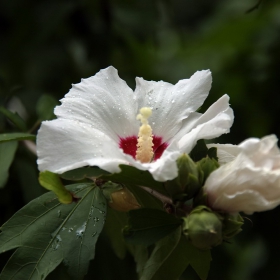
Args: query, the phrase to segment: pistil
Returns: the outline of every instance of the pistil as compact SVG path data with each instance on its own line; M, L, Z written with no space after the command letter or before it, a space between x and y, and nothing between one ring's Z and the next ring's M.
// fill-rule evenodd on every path
M137 119L141 121L142 124L139 130L137 142L137 144L136 159L143 163L147 163L151 161L153 157L153 140L152 129L148 122L148 118L150 117L152 113L152 109L147 107L144 107L140 109L140 114L137 115Z

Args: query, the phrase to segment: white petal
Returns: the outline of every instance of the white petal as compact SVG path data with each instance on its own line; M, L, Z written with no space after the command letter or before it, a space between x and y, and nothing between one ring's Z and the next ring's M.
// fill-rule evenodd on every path
M180 129L176 135L172 138L169 147L171 144L172 143L177 142L184 136L188 133L195 127L198 120L202 115L202 114L197 112L193 112L187 118L182 121L182 125Z
M136 168L140 170L148 170L151 174L155 180L162 182L174 179L178 174L178 170L176 161L181 154L174 146L174 149L169 150L165 150L161 157L157 160L155 162L147 163L142 163L133 159L132 157L128 155L124 155L128 163Z
M228 195L224 194L218 199L217 200L213 206L213 207L220 210L222 205L226 205L226 210L231 213L236 213L241 211L249 215L253 214L254 212L258 212L270 210L274 208L278 205L279 205L279 201L269 201L264 198L261 194L252 190L244 190L244 191L236 193L235 195Z
M110 172L120 172L119 164L125 164L127 163L122 152L116 143L105 134L93 128L89 125L80 123L79 121L57 119L55 120L43 122L38 134L37 141L38 165L40 171L48 170L56 173L60 173L84 166L98 166L103 169Z
M233 112L228 103L229 99L228 95L224 95L207 110L196 122L193 129L187 134L180 139L178 143L181 152L189 153L193 148L196 144L197 140L202 139L212 139L221 135L221 134L228 133L231 126L232 126L234 117Z
M73 85L71 90L65 96L61 101L63 105L55 107L55 114L60 118L79 121L82 123L88 124L102 132L103 132L116 141L121 137L137 135L139 126L138 122L136 118L138 108L135 100L134 99L134 93L123 80L119 78L116 68L109 67L100 71L96 75L86 79L82 79L81 83Z
M161 157L156 161L149 165L149 171L152 175L155 180L162 182L176 178L178 174L178 169L176 161L180 155L179 151L171 151L165 150Z
M271 154L271 155L275 154L279 154L279 150L277 146L278 139L277 138L275 135L270 135L266 136L261 139L255 138L251 138L247 139L238 145L246 154L249 154L253 152L257 149L262 151L263 153L267 154Z
M208 149L209 148L213 147L217 148L217 152L218 160L221 165L231 161L235 159L238 154L240 153L241 149L238 145L226 144L207 144Z
M211 85L212 80L211 73L208 69L203 71L198 71L189 79L180 80L177 84L173 85L162 81L158 82L152 81L146 81L141 78L136 78L136 88L135 92L139 103L139 108L144 107L150 107L153 109L153 113L149 120L152 127L154 135L163 137L163 141L166 142L178 132L182 125L182 120L186 119L190 114L195 111L201 106L208 95Z

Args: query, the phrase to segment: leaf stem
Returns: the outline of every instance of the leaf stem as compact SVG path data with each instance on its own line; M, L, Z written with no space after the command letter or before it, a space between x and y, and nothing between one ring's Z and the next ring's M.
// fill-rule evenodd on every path
M173 205L173 202L171 198L164 195L148 187L142 186L140 186L141 188L149 193L158 199L164 204L169 204Z

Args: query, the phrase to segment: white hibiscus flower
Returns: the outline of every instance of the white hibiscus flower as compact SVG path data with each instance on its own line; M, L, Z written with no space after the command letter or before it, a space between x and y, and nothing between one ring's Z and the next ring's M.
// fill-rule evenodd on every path
M218 156L220 155L223 162L227 162L210 174L205 183L204 189L208 196L208 201L210 206L215 209L230 212L245 212L246 214L273 209L280 204L280 151L276 144L278 140L274 134L261 139L253 138L247 139L237 146L231 145L212 145L218 147Z
M202 105L208 94L211 87L212 78L209 70L196 72L190 79L181 80L175 85L161 81L146 81L141 78L136 78L136 88L134 93L118 75L117 70L111 66L100 71L94 76L87 79L82 79L81 83L74 85L61 101L61 105L54 108L57 119L43 122L37 136L38 167L40 171L48 170L58 174L84 166L97 166L107 171L114 173L120 172L119 164L128 164L142 170L148 170L156 180L161 181L171 180L177 176L177 170L176 159L183 153L189 153L199 139L211 139L228 132L233 122L233 113L228 103L229 97L225 94L203 114L194 112ZM149 161L142 156L143 150L151 154ZM136 118L141 108L144 108L138 117Z

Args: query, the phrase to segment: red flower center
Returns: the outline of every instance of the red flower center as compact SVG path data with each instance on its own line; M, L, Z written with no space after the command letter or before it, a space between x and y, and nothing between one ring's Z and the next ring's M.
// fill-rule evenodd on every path
M130 155L134 158L136 157L137 143L137 136L130 136L125 138L121 138L120 137L119 146L123 151L125 153ZM159 159L166 148L167 148L168 144L166 143L162 143L162 137L154 136L153 137L153 141L154 147L153 145L154 156L154 160L155 160Z

